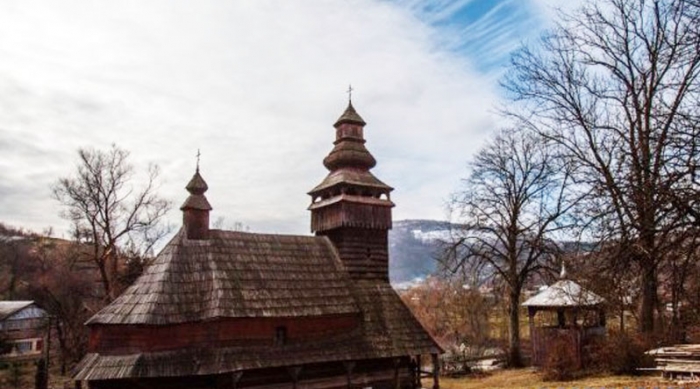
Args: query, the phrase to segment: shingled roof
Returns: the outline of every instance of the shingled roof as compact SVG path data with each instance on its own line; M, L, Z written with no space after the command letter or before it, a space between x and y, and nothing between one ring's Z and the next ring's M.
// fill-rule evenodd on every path
M394 190L392 188L381 181L368 171L345 169L332 171L323 181L309 192L310 195L314 195L334 186L343 184L346 185L354 185L364 187L371 187L387 191Z
M604 302L604 299L596 294L583 288L577 283L571 280L559 280L536 295L525 301L522 305L528 307L552 308L571 307L581 307L598 305Z
M211 230L208 240L188 240L182 230L175 236L141 277L111 304L101 310L89 320L86 324L140 324L159 325L201 321L214 318L269 317L290 317L358 313L359 309L350 292L350 282L330 241L324 237L259 234L231 231Z
M339 117L334 125L336 127L343 123L349 123L362 125L366 125L366 123L359 114L358 114L353 106L350 100L346 109L340 117Z

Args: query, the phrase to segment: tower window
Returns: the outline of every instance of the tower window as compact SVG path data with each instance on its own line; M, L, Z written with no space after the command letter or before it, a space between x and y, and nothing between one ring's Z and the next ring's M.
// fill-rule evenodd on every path
M287 328L284 326L280 326L275 328L275 332L274 345L279 346L286 344L287 340Z

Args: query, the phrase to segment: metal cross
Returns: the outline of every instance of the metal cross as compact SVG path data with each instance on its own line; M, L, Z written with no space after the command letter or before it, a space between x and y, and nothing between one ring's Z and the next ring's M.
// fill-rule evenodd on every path
M351 102L353 87L352 89L351 83L348 88L347 92L349 96L349 101Z
M199 172L200 159L201 153L200 154L200 149L198 149L196 157L197 159L196 171Z

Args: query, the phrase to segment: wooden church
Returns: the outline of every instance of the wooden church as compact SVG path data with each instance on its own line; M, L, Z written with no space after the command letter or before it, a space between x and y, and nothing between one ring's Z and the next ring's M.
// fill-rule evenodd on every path
M75 369L76 385L98 389L117 388L412 388L420 386L421 356L432 356L434 389L438 388L437 354L443 351L409 311L388 283L388 230L392 227L390 188L369 171L377 162L365 147L364 121L350 104L335 124L336 138L333 149L323 162L331 173L310 192L311 229L316 236L271 235L209 229L209 214L212 208L205 196L208 187L198 169L186 187L190 194L182 206L183 227L131 287L87 322L90 332L88 353Z

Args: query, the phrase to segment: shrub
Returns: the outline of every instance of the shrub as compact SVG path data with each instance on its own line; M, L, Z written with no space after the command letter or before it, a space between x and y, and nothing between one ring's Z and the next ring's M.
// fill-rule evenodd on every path
M653 366L653 359L643 353L653 347L653 340L638 334L630 334L618 332L610 332L607 337L591 345L591 365L598 370L605 371L616 374L640 375L640 368Z

